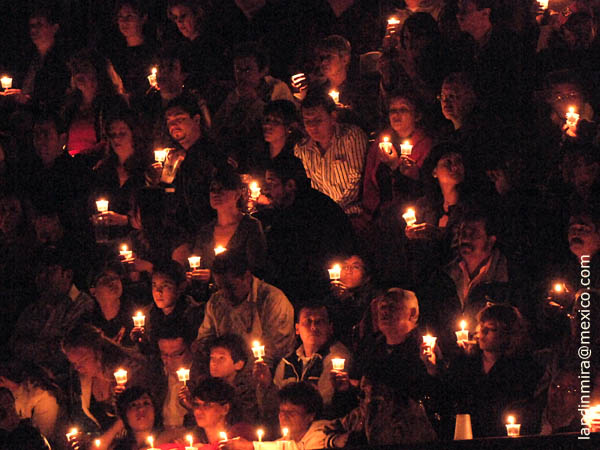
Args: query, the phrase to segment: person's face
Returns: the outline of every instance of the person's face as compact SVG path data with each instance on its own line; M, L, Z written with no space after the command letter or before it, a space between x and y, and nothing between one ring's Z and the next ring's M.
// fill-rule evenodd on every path
M570 218L568 233L568 241L571 252L579 258L583 255L588 255L591 257L597 253L600 249L600 232L589 215L581 215L579 216L574 216Z
M402 98L396 98L391 101L389 109L389 116L390 124L396 133L401 137L407 137L411 135L415 129L417 117L414 107L410 102Z
M349 55L343 56L334 51L319 50L317 56L318 62L320 70L323 76L329 79L346 72L349 61Z
M126 410L126 418L129 425L134 432L150 431L153 429L155 418L155 410L151 398L146 392L140 398L129 403Z
M589 162L583 157L579 157L575 163L573 169L573 182L579 195L585 196L589 194L593 186L597 183L600 176L600 164L597 162Z
M185 142L200 133L200 119L199 115L191 117L189 113L179 107L175 107L168 110L165 115L166 119L166 122L169 133L174 140L180 143Z
M253 57L243 57L234 59L234 74L237 85L241 88L250 88L254 89L258 88L262 79L266 73L264 69L260 71L256 59Z
M49 293L53 295L65 295L68 293L72 283L72 271L64 268L61 266L56 264L52 264L41 268L36 277L36 283L39 293Z
M47 215L39 216L34 219L34 228L36 233L36 237L39 243L45 244L58 242L63 236L63 229L59 218L57 214Z
M77 347L64 351L69 362L78 373L82 375L92 377L102 373L102 368L99 356L92 349L84 347Z
M136 10L130 5L125 4L119 9L117 17L117 22L121 33L125 38L142 36L142 32L146 17L140 16Z
M287 193L283 182L274 172L267 170L265 177L265 185L263 190L263 194L269 198L274 206L281 207L285 205L289 194Z
M310 426L310 425L314 419L314 414L308 414L303 406L297 405L290 403L282 403L279 407L279 421L282 428L288 428L289 432L289 436L293 437L296 436L302 436Z
M181 62L176 59L172 60L166 60L160 62L157 73L157 82L161 93L168 95L177 95L182 89L186 76L182 69Z
M248 272L240 277L237 277L230 273L220 274L213 274L217 288L221 289L227 298L234 303L241 303L246 299L250 291L252 279Z
M303 108L302 110L303 120L306 131L310 138L319 143L329 143L333 135L335 120L332 114L328 113L322 106L311 108Z
M53 122L49 121L50 122L36 123L33 128L33 145L44 166L48 167L52 165L55 160L62 152L62 148L59 135Z
M191 353L189 348L182 337L180 337L173 339L158 339L158 345L162 362L167 373L175 374L180 368L188 368L191 363Z
M561 372L550 384L548 391L547 410L548 419L553 427L564 426L566 421L570 422L577 412L580 388L580 383L577 377L574 373L566 372Z
M344 261L341 269L340 280L347 289L354 289L363 285L367 280L367 276L364 263L360 257L356 255L354 255Z
M483 220L462 223L459 229L459 252L462 257L478 256L482 259L490 255L496 240L495 236L488 236L488 235L485 229L485 224Z
M464 167L462 159L462 156L456 153L448 153L440 158L433 172L434 178L437 178L440 184L451 185L457 185L464 181Z
M118 156L131 154L134 150L133 135L132 131L128 124L122 120L118 120L111 123L109 127L108 134L111 146Z
M268 115L263 118L262 124L263 136L265 141L269 143L281 142L285 142L288 132L289 128L286 126L281 118L274 115Z
M193 399L193 411L195 420L198 427L205 428L211 428L223 423L229 411L229 404L222 405L215 402L206 402L197 397Z
M59 25L49 23L47 17L31 17L29 20L29 30L31 39L36 46L47 45L53 44L56 32L58 31Z
M385 296L377 302L377 311L378 325L384 335L391 333L399 333L403 334L407 333L412 329L412 325L410 321L410 311L401 301Z
M155 273L152 278L152 292L155 304L160 309L169 309L175 306L179 293L178 287L172 279L165 275L159 273Z
M7 197L7 198L0 200L0 231L6 235L10 235L16 232L22 220L23 212L20 200L14 197Z
M211 182L209 197L211 207L216 210L222 209L231 210L235 210L237 207L237 203L241 195L240 190L230 189L225 189L219 182Z
M197 26L198 28L198 18L194 11L187 6L181 5L175 5L170 10L170 14L173 21L174 21L182 35L188 39L194 40L198 33Z
M577 85L565 82L566 83L558 83L552 86L548 101L558 119L562 125L566 119L566 115L570 107L575 108L575 112L581 114L585 101L584 97Z
M72 74L72 83L75 88L82 92L95 92L98 86L97 75L95 70L91 65L79 68L76 72Z
M501 352L506 343L506 337L502 332L499 323L495 320L491 320L478 324L477 330L478 343L481 350L491 352Z
M475 105L475 95L472 89L457 83L448 83L444 82L442 86L440 97L441 107L444 117L449 120L457 119L462 120L472 111Z
M123 291L122 280L118 274L111 270L106 272L99 277L94 286L96 287L89 289L93 296L101 302L114 302L121 298Z
M232 358L230 350L222 347L213 347L210 352L210 360L209 367L211 377L219 378L227 380L233 378L237 372L242 369L244 364L243 361L234 362Z
M298 321L295 325L296 333L300 338L304 345L309 345L317 349L323 346L331 336L332 330L328 315L326 308L312 309L305 308L301 310Z
M490 12L489 8L484 8L478 11L475 4L472 0L459 0L458 10L456 17L461 31L473 35L481 28L483 24L488 22Z

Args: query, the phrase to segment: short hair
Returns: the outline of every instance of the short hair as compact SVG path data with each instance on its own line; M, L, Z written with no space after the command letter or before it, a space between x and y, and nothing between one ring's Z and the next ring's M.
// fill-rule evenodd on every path
M249 352L248 345L244 339L237 334L230 333L215 338L209 341L208 346L207 345L209 352L216 348L223 348L228 350L234 363L241 361L243 361L245 365L248 361L248 356Z
M400 35L400 39L402 47L405 48L405 44L404 39L406 31L410 31L412 35L424 36L434 40L440 40L440 31L437 22L430 14L423 12L417 12L409 16L404 23Z
M311 300L311 301L304 303L296 309L296 314L295 323L299 323L302 312L306 310L318 310L325 309L328 318L328 322L331 323L332 319L328 306L324 302L316 300Z
M111 367L125 359L129 356L126 350L122 347L106 337L99 329L88 323L83 322L74 324L72 328L61 341L61 346L64 353L77 348L83 348L91 350L99 356L102 367Z
M61 10L58 4L55 0L37 0L32 5L29 10L28 19L45 17L49 24L59 24L61 15Z
M380 300L388 300L393 301L399 303L404 307L408 304L412 303L416 308L417 315L419 312L419 304L418 299L413 291L408 290L397 287L392 287L385 292L380 298Z
M335 52L342 56L349 56L352 50L350 42L342 36L338 35L329 35L321 40L317 45L315 50L320 51Z
M172 14L170 12L171 8L178 6L183 6L189 8L202 18L205 17L211 5L211 0L168 0L167 9L167 13L170 19Z
M506 354L513 355L524 348L527 337L527 333L525 321L517 308L508 304L498 304L488 303L477 315L477 320L479 324L489 321L496 321L500 327L500 331L508 338L504 350Z
M87 284L88 289L95 287L98 279L108 272L113 272L121 278L125 275L125 270L124 272L123 266L120 262L113 259L109 259L102 262L101 260L99 264L95 264L91 269L88 274L87 281L86 286Z
M303 165L294 157L279 157L270 161L269 161L266 167L266 170L272 172L284 184L291 179L295 181L299 191L305 190L309 185Z
M142 17L148 14L147 2L140 0L117 0L114 11L115 16L119 14L120 9L125 6L129 6L141 17Z
M319 89L309 90L304 100L302 101L301 106L302 110L307 109L322 107L326 112L330 114L336 111L336 105L334 101L323 89L319 88Z
M288 100L273 100L268 103L265 107L263 111L263 117L266 117L270 115L275 116L283 120L284 125L288 126L294 123L299 122L299 118L297 109L294 103Z
M53 111L44 110L37 112L34 116L33 125L42 125L48 123L52 124L55 128L58 134L62 134L66 132L65 124L61 117L57 113Z
M222 275L225 274L230 274L238 278L243 276L249 269L247 258L244 252L239 250L227 250L220 254L215 256L212 269L213 273Z
M399 99L404 99L408 101L414 108L416 113L422 113L426 109L422 99L414 90L409 90L405 88L396 89L390 93L386 96L386 104L388 112L392 101Z
M480 203L471 203L466 206L462 214L461 223L483 222L485 231L488 236L497 236L499 232L497 221L494 218L491 211Z
M452 72L445 77L442 84L454 84L459 85L470 90L474 93L476 93L475 86L475 82L472 75L467 72Z
M188 348L193 341L195 337L195 332L187 327L180 326L170 322L165 322L158 327L155 331L153 329L155 341L157 342L161 340L175 340L181 338Z
M268 53L260 45L255 42L244 42L237 45L234 49L233 55L233 59L248 58L250 57L255 59L259 70L262 70L269 66L270 62Z
M238 190L242 189L243 185L241 177L231 166L227 165L218 169L212 178L211 183L217 183L227 190Z
M305 382L289 383L279 391L279 404L289 403L294 405L303 407L307 414L314 414L316 420L320 416L323 409L323 400L320 393L312 384Z
M201 113L197 100L190 95L183 94L171 100L168 104L164 111L166 116L167 112L171 109L176 108L181 108L192 117L201 114Z
M153 276L160 274L169 278L178 286L186 281L186 276L184 268L177 262L173 260L169 259L158 260L154 265L152 275Z

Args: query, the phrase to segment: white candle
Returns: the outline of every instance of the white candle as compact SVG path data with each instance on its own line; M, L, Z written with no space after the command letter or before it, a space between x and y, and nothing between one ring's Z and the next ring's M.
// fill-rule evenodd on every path
M72 427L66 435L67 441L69 441L80 432L78 430L76 427Z
M220 433L219 431L219 436L221 440L225 440L225 442L228 438L226 432L222 431Z
M600 404L591 407L585 410L582 419L587 426L590 430L589 431L594 433L600 431Z
M386 135L381 142L379 144L379 148L386 153L390 155L392 155L392 151L393 145L390 141L390 138Z
M431 354L436 343L437 337L434 337L430 335L427 335L423 336L423 344L424 342L426 348L425 351L426 354Z
M157 67L153 67L151 70L151 73L147 78L151 87L155 88L158 86L157 81Z
M215 248L214 249L215 256L216 256L226 251L228 249L220 245Z
M400 22L397 18L392 16L387 21L388 25L391 26L395 26L400 24Z
M261 194L261 189L256 181L254 181L249 184L250 196L252 200L257 201Z
M403 213L402 217L405 221L407 226L411 226L415 224L416 222L415 210L412 208L408 208L404 214Z
M568 128L568 131L575 133L578 121L579 121L580 115L575 111L575 107L572 106L568 108L568 112L566 114L566 124Z
M138 311L135 316L132 317L134 325L134 327L144 327L145 323L145 315L143 315L141 311Z
M94 444L96 448L100 448L101 442L101 440L99 439L95 439L94 442Z
M186 382L187 381L189 380L189 375L190 371L189 369L181 368L175 373L177 373L178 379L179 381L184 383L185 386Z
M115 372L114 371L114 376L118 385L125 385L127 382L127 371L123 369L120 369Z
M296 86L293 87L297 87L298 84L306 78L304 73L299 73L291 76L292 83Z
M539 4L541 8L545 10L548 9L549 5L549 0L538 0L538 4Z
M132 259L133 253L128 247L126 244L123 244L119 252L120 256L126 261Z
M400 145L401 149L401 155L405 156L409 156L412 154L412 150L413 146L410 142L409 140L406 140Z
M288 438L289 433L289 429L287 427L283 427L282 430L282 437L284 438Z
M338 103L339 105L339 100L340 94L339 92L335 90L331 90L328 94L333 99L337 106Z
M254 357L257 358L257 361L263 361L263 357L265 356L265 346L260 344L261 343L257 340L256 339L253 343L252 350Z
M463 342L463 343L468 340L469 331L467 329L466 331L467 323L465 320L461 320L460 324L461 328L461 330L455 332L457 337L457 341L458 343Z
M338 371L342 371L344 370L345 360L346 359L340 358L332 358L332 366L333 370Z
M510 437L518 437L520 434L520 430L521 424L516 424L515 421L516 421L514 416L511 415L507 417L507 421L508 423L506 424L507 434Z
M96 202L97 209L99 213L107 212L108 210L109 203L108 200L102 199L98 200Z
M200 256L190 256L188 259L189 265L192 270L193 271L197 270L200 268L201 258Z
M328 269L329 275L331 281L339 281L341 277L341 266L338 264L336 264L331 267L333 268Z
M155 161L157 162L164 163L166 159L167 155L167 149L160 149L154 151Z
M0 82L3 89L10 89L12 86L12 78L7 76L2 76L4 77L0 78Z

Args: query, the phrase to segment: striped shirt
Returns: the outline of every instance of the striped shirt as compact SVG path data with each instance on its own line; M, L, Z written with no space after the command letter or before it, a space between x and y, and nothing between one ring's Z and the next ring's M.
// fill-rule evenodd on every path
M317 142L311 139L296 145L294 149L295 155L302 161L307 175L311 180L312 187L331 198L349 215L361 214L362 206L360 202L360 193L368 140L366 134L357 126L346 124L335 124L334 133L330 146L323 155L320 151Z

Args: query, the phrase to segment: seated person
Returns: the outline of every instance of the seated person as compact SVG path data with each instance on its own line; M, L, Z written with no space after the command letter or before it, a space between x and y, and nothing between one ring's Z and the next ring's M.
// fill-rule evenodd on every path
M195 444L207 444L200 447L204 450L216 450L221 448L223 439L221 433L225 432L229 439L236 438L241 441L254 437L254 431L249 425L239 420L239 409L236 402L235 389L222 379L214 378L207 378L196 387L192 394L192 402L196 427L194 431Z
M300 338L301 345L293 352L282 359L275 370L271 384L271 374L265 363L260 361L255 361L254 375L258 382L257 394L262 403L261 407L266 415L276 408L272 405L275 392L289 384L304 381L311 383L316 386L323 400L326 416L335 417L339 410L341 400L336 392L337 383L336 379L337 371L333 371L332 358L339 358L344 359L344 368L342 372L349 372L352 367L352 356L346 347L338 341L332 339L332 324L326 306L316 303L308 303L299 308L295 325L296 333ZM342 414L346 412L341 404Z
M528 400L533 394L542 372L530 354L526 345L526 332L521 314L516 308L505 304L491 304L481 310L477 317L477 346L470 354L464 353L449 363L447 371L442 370L441 353L438 347L428 350L423 347L422 358L430 375L442 377L442 383L450 405L456 405L455 413L467 413L471 415L473 437L506 436L506 415L516 402ZM467 348L472 344L466 343Z
M200 347L208 342L209 338L230 333L234 333L243 337L249 346L255 340L259 340L265 347L265 360L270 365L291 351L294 345L293 322L293 308L284 293L277 288L255 277L250 271L244 254L228 250L215 257L212 271L218 290L211 297L206 306L204 320L198 330L196 346Z

